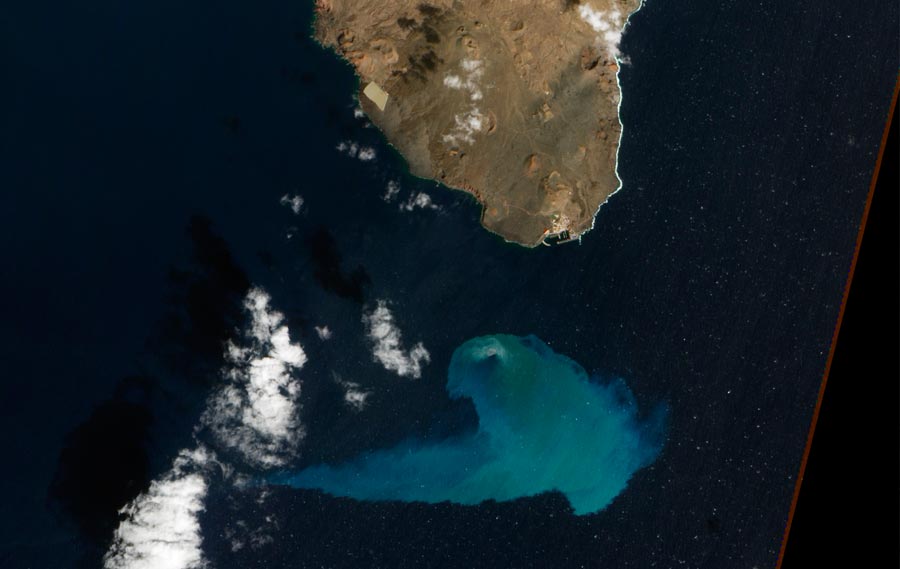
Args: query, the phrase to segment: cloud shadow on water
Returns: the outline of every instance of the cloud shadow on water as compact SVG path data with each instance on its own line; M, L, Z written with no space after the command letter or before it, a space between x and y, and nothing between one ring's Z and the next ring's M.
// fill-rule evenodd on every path
M346 273L342 270L342 257L332 234L323 227L319 227L310 237L307 243L314 268L314 275L317 281L323 289L340 297L362 304L366 297L366 288L371 284L371 280L365 268L360 266Z

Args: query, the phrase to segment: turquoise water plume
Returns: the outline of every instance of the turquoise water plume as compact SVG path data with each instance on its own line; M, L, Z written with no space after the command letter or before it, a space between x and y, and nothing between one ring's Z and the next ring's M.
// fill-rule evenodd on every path
M584 369L570 358L555 353L535 336L494 335L475 338L461 345L453 354L449 368L447 390L451 398L470 398L480 419L476 431L437 442L408 440L390 449L371 451L339 465L316 465L298 472L277 476L276 482L300 488L319 489L329 494L364 500L390 500L476 504L489 499L504 501L555 490L564 493L577 515L601 511L624 489L634 472L656 460L663 443L666 418L666 406L660 403L646 419L640 419L634 396L622 380L601 383L590 379Z

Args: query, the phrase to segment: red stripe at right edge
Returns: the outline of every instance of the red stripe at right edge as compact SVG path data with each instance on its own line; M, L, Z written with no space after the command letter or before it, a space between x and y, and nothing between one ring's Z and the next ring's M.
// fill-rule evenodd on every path
M884 128L880 146L859 230L847 280L845 285L838 318L834 330L822 380L818 394L793 494L787 522L777 562L776 569L781 569L787 543L798 499L823 398L847 302L872 201L880 170L881 164L900 90L900 74L898 74L886 123Z

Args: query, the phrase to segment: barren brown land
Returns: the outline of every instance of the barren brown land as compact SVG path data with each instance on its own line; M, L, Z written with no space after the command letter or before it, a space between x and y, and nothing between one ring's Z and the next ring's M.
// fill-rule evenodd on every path
M360 102L364 111L408 161L412 173L470 193L483 205L482 225L510 241L533 247L549 236L578 236L591 228L596 210L620 185L614 167L619 136L616 48L627 16L639 6L639 0L454 0L317 0L316 38L353 64L360 79Z

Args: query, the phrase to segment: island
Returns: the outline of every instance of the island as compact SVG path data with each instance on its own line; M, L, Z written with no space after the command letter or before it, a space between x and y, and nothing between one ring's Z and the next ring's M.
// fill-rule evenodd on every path
M469 193L483 206L481 225L511 242L529 246L574 239L591 229L599 207L620 187L615 164L622 125L619 121L618 46L627 17L639 7L640 0L509 0L494 2L472 0L316 0L315 38L351 63L360 79L360 107L408 162L411 173Z

